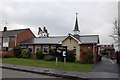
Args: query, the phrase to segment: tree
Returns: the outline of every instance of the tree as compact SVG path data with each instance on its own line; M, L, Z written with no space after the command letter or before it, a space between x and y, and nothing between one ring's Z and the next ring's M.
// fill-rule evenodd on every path
M119 50L120 50L120 23L119 25L116 19L115 19L114 23L114 27L111 29L113 30L111 35L110 36L114 39L115 43L119 44L117 45Z

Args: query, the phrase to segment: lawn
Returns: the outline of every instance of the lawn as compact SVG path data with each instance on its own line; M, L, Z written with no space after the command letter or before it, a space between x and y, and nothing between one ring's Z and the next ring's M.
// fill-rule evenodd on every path
M65 64L62 62L58 62L58 64L57 66L55 61L49 61L39 60L29 59L15 58L3 58L2 61L2 63L14 64L19 65L30 66L44 68L56 69L61 70L74 71L83 72L87 72L91 70L93 68L94 64L84 64L78 63L66 62Z

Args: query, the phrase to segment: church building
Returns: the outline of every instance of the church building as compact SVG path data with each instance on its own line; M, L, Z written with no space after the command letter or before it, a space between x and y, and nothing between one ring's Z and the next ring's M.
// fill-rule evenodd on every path
M74 50L76 55L76 61L79 61L85 63L86 59L86 55L91 52L91 53L93 56L93 61L95 64L98 60L99 56L98 57L99 53L98 45L99 43L99 35L80 35L80 32L78 22L77 15L76 13L76 18L75 25L73 30L73 34L69 33L67 34L69 35L63 36L48 36L49 34L44 27L43 32L39 27L40 32L38 33L42 36L38 37L34 37L28 40L24 41L20 43L22 46L22 48L29 48L31 52L31 56L32 54L31 58L35 58L36 56L35 54L37 50L42 50L43 52L43 54L49 54L49 50L55 48L57 47L55 46L66 46L68 50Z

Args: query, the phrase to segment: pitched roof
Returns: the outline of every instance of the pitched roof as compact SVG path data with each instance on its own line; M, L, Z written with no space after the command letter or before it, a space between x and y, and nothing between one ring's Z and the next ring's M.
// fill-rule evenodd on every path
M22 43L20 44L59 44L59 41L65 37L66 36L57 36L53 37L48 37L34 38L29 40Z
M78 42L78 44L90 44L97 43L95 44L99 43L99 36L97 35L85 35L79 36L79 39L74 37L73 35L68 35L66 36L62 36L48 37L43 37L39 38L38 36L38 38L34 38L29 40L22 43L20 44L62 44L62 41L66 39L66 38L70 36Z
M69 33L66 37L65 37L60 41L61 45L62 43L66 38L71 37L79 43L77 44L81 44L81 42L77 37L73 37L75 36Z
M2 36L5 37L13 36L17 35L22 32L29 29L29 28L25 29L20 29L12 30L2 31Z
M82 35L84 36L80 36L80 41L83 43L99 43L99 36L97 35Z

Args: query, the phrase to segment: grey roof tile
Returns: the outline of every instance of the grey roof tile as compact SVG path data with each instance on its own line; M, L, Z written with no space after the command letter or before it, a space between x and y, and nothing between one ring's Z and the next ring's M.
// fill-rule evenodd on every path
M46 37L38 38L34 38L20 44L58 44L60 40L64 38L66 36L58 36L54 37Z
M34 38L20 44L58 44L62 39L66 37L67 36L58 36L54 37L46 37L38 38ZM99 43L99 39L98 35L87 35L83 36L80 36L79 42L80 41L84 44L98 43Z
M85 36L80 36L80 41L83 43L99 43L99 36L97 35L83 35Z

